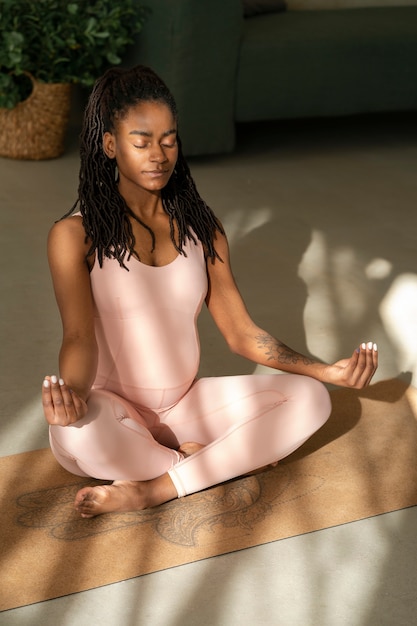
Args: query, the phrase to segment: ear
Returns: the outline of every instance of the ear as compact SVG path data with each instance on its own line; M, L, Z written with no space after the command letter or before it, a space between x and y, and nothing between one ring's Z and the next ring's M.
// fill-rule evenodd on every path
M112 159L115 158L116 152L116 143L115 136L109 132L105 132L104 136L103 137L103 149L105 153L108 157Z

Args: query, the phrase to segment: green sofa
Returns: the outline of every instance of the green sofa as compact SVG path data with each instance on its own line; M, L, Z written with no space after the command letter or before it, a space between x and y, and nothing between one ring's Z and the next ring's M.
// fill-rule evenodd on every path
M125 61L129 65L141 63L151 66L166 82L175 96L179 110L179 130L187 156L229 152L235 148L235 124L241 122L323 116L338 116L370 112L407 111L417 110L417 6L311 11L290 11L263 14L244 18L241 0L141 0L151 8L152 13Z

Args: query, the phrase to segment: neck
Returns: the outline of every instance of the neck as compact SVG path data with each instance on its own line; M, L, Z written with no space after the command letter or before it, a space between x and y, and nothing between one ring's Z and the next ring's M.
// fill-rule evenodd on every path
M150 220L162 212L164 212L162 207L161 192L159 191L135 190L134 193L128 191L122 188L122 185L119 184L119 191L132 212L140 219L144 221Z

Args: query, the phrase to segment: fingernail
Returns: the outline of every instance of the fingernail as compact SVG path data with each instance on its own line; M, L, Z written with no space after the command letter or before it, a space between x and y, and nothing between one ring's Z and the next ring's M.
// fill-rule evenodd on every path
M43 382L43 386L46 388L49 388L50 387L50 383L49 380L45 379Z
M371 342L368 343L368 348L371 349L373 348L373 343Z
M376 351L378 350L377 345L375 342L373 345L373 350Z
M59 385L62 386L64 385L64 381L61 377L59 380Z
M364 343L362 343L361 346L362 349L366 349L366 344Z
M54 384L58 383L57 382L57 377L54 375L52 375L51 378L51 382Z

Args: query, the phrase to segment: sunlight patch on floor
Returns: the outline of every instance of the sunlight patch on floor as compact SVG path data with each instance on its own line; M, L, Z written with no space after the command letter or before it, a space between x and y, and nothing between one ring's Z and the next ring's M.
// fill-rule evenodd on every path
M17 451L22 452L42 448L48 446L48 427L43 416L40 393L33 398L21 408L17 409L12 419L9 420L7 426L7 436L3 436L0 445L0 455L5 456L13 454Z
M399 371L407 371L412 373L412 384L417 387L417 274L406 273L399 276L394 280L381 303L380 312L386 331L396 349Z
M256 211L247 211L240 209L228 212L226 216L223 218L222 222L226 232L230 246L238 240L243 238L253 231L262 226L270 221L272 213L271 208L267 207L256 208Z
M324 233L314 230L311 238L311 242L304 254L299 266L298 274L306 284L308 292L308 297L304 312L304 321L308 346L311 352L330 362L334 361L339 357L340 349L337 337L337 322L331 283L330 276L330 266L326 238Z
M412 376L412 384L417 385L417 274L406 274L394 277L387 290L384 285L393 273L393 264L385 258L376 258L365 261L366 255L346 246L332 246L323 232L316 230L312 233L311 242L304 255L299 267L299 275L307 286L308 296L304 312L304 320L309 350L330 363L342 357L343 340L347 337L361 341L372 340L382 344L384 351L380 355L382 364L389 361L391 369L390 374L399 375L403 372L409 372ZM369 333L369 337L359 337L364 330ZM378 372L384 373L383 366Z

